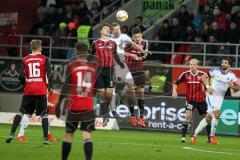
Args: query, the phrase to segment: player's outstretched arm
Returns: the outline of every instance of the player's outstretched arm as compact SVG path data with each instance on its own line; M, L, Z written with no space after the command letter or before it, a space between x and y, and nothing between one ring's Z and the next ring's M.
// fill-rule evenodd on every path
M240 86L237 82L233 82L231 81L227 83L229 84L228 85L231 89L239 91L240 90Z
M172 92L172 96L175 100L178 96L177 89L177 84L173 83Z
M147 50L143 50L143 48L142 48L134 42L131 42L132 47L138 50L145 55L149 55L148 54L152 55L152 53L151 52Z

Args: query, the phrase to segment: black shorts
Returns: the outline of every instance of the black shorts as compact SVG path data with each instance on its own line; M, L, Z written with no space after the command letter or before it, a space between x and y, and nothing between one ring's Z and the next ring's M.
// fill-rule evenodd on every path
M94 86L98 89L105 88L113 88L113 68L111 67L100 67L102 68L98 68L98 73L99 71L96 83L96 86Z
M202 115L206 114L207 112L207 105L206 101L202 102L188 102L186 106L186 111L187 109L194 110L196 108L197 109L199 114Z
M144 71L138 71L134 72L131 72L134 82L135 85L140 87L144 87L145 85L145 80L146 80Z
M78 128L78 124L80 124L80 130L90 132L91 134L91 131L95 130L95 115L94 110L85 111L77 112L72 111L68 110L67 114L66 125L66 132L69 133L74 133L77 128Z
M28 95L23 95L22 101L21 103L20 112L24 113L22 114L27 114L32 115L36 109L36 115L39 116L39 115L43 116L48 114L47 99L46 95L40 95L36 96Z

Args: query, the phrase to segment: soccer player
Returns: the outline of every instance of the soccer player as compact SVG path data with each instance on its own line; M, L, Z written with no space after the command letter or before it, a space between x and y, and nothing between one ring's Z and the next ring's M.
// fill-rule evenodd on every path
M140 111L140 116L138 120L139 123L144 129L146 126L143 118L144 114L144 95L145 77L145 73L143 69L143 62L146 58L147 55L145 53L145 55L138 50L131 46L127 48L126 49L126 59L127 65L133 77L134 83L136 87L136 96L138 104ZM149 50L148 49L148 41L142 39L142 34L140 29L138 28L134 28L132 34L133 42L134 42L145 51ZM133 122L133 126L136 127L138 125L136 117L134 111L131 111L131 121ZM129 108L133 110L135 108Z
M224 98L224 96L228 88L231 88L235 90L240 90L240 87L237 81L237 79L235 75L231 70L230 72L231 63L230 59L226 58L222 59L221 67L212 69L208 72L208 76L205 78L207 91L206 99L208 106L208 108L206 116L199 124L195 131L194 135L192 138L192 144L195 144L197 135L205 128L207 124L211 122L211 135L210 133L211 139L211 143L214 144L218 144L215 134L218 123L220 116L220 111ZM209 80L212 76L213 80L211 86L209 84Z
M20 81L22 82L24 87L23 96L19 113L16 114L14 118L11 131L9 136L6 140L6 143L10 143L13 139L17 128L21 121L23 115L31 116L36 109L36 116L40 115L42 120L43 134L44 135L43 142L46 145L51 143L48 140L48 121L47 102L47 98L46 96L47 92L52 93L52 72L51 65L49 59L45 56L41 55L42 46L41 48L42 40L33 40L30 42L31 46L32 53L27 56L23 58L23 67L24 67L19 76ZM48 80L48 85L46 84Z
M177 92L178 85L181 83L185 83L186 91L186 108L185 115L186 117L184 122L183 122L181 143L186 141L186 135L192 115L192 111L196 108L197 109L199 114L202 115L206 114L207 109L207 105L205 99L205 89L203 83L202 77L207 74L206 73L199 70L198 69L198 65L199 63L197 59L191 59L190 62L190 70L183 72L179 77L173 84L173 88L172 97L176 99L178 95ZM208 125L207 130L208 138L208 142L210 138L210 130L211 126L209 125Z
M125 59L126 55L125 50L128 45L131 46L145 55L149 54L150 52L147 50L143 50L139 45L134 42L133 42L131 38L125 34L121 33L121 29L119 24L117 23L113 23L112 26L112 34L110 37L110 39L116 42L117 46L117 53L124 64L125 67L123 69L119 67L120 66L116 64L114 70L115 68L115 73L116 79L121 78L119 79L123 80L126 85L123 91L124 94L125 92L125 97L129 106L131 114L134 114L135 96L135 87L134 83L133 78L130 71L125 62L126 61ZM135 126L136 126L137 120L136 122L136 118L131 118L132 125ZM112 100L113 101L115 101L112 104L116 103L115 102L116 97L114 96ZM135 55L131 55L135 58L137 58L137 56Z
M67 65L67 74L66 78L65 83L62 88L61 94L56 109L57 117L59 117L59 112L61 104L64 99L67 100L63 108L67 109L66 114L67 112L66 125L66 134L64 139L62 143L62 160L67 160L69 154L71 150L72 142L74 137L74 133L80 122L80 129L82 132L82 138L84 142L84 151L86 160L92 160L93 144L91 138L91 133L95 128L95 124L94 101L94 88L97 77L98 71L97 67L96 62L92 61L90 62L88 59L89 54L88 53L87 45L83 43L78 42L75 46L76 50L76 54L77 56L75 60L70 61Z
M120 68L124 68L124 64L123 64L118 56L117 51L117 46L115 42L109 39L110 29L109 24L105 24L101 27L100 31L101 35L99 39L95 40L92 45L91 55L90 56L90 61L95 55L95 58L98 62L98 68L99 76L97 77L96 88L98 88L98 92L100 101L100 114L103 115L103 126L106 126L109 120L108 118L109 108L111 101L113 90L113 58L119 66Z

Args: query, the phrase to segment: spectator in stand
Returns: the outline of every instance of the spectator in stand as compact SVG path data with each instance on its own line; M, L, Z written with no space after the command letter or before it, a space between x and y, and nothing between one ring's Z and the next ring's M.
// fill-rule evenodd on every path
M91 18L91 14L90 10L88 10L87 6L85 2L86 1L80 1L79 7L78 10L78 16L81 17L90 16Z
M160 41L170 41L171 35L172 34L170 24L169 26L169 22L166 18L163 22L162 26L158 32L158 38L162 40ZM160 51L170 51L171 49L171 44L168 44L164 43L166 44L162 44L160 45L159 43L160 46L164 48L165 49ZM166 61L171 58L170 57L169 55L164 55L167 57L165 59ZM163 60L160 61L163 62Z
M206 24L210 25L213 20L213 15L211 10L209 6L207 5L205 5L204 8L203 13L201 15L202 23L206 23Z
M96 5L100 7L100 0L85 0L85 2L89 10L91 10L94 4L95 5ZM93 3L98 3L96 4Z
M121 28L121 32L128 35L129 31L129 29L127 25L122 25Z
M231 11L230 20L231 21L232 21L236 22L239 27L240 25L240 7L238 6L233 6Z
M143 33L145 30L145 28L142 24L142 20L144 19L140 16L137 16L135 19L135 24L134 25L130 27L129 34L130 35L132 35L132 31L135 27L139 27Z
M73 48L75 44L77 41L77 39L73 39L73 38L77 38L77 26L74 22L70 22L68 23L67 38L67 47L71 47L71 49L68 49L67 55L67 59L71 59L76 57L76 54Z
M67 39L67 46L70 47L74 47L74 44L78 41L75 39L71 39L73 37L77 38L75 37L77 37L77 27L75 23L73 22L69 22L68 25L67 34L67 38L70 38L70 39Z
M214 20L212 20L218 22L219 26L219 28L220 28L225 31L227 27L227 20L226 16L224 12L220 10L218 6L215 6L213 12Z
M171 35L171 29L169 23L169 22L166 18L163 22L163 23L159 31L158 30L158 35L161 39L163 41L170 41Z
M222 10L227 14L230 14L231 13L232 5L233 7L233 2L232 1L234 0L222 0L221 5Z
M218 49L218 46L217 45L209 44L206 46L206 53L209 54L213 54L217 53ZM207 56L206 59L206 65L212 65L212 61L214 61L214 56ZM214 35L210 35L209 37L209 41L207 42L212 43L217 43L217 40L215 36Z
M225 32L225 40L226 42L235 43L235 44L239 43L240 35L240 31L237 25L233 20L231 23L230 21L230 26Z
M201 29L202 22L201 17L197 11L195 10L193 14L193 19L191 23L192 24L195 31L199 33Z
M183 36L184 31L180 25L179 27L179 22L177 18L173 18L172 21L172 28L171 26L172 31L171 38L170 37L171 41L183 41L184 35ZM176 51L177 53L180 46L180 44L175 44L174 49L175 53Z
M37 8L37 13L39 21L40 22L42 22L45 18L48 12L48 8L47 8L46 4L42 3L40 3L38 10Z
M72 8L71 4L67 4L65 5L64 6L65 14L66 20L67 22L71 21L72 17Z
M56 27L55 30L59 27L58 26L61 22L65 21L65 17L66 19L64 11L65 10L61 7L59 7L57 10L56 17L54 21L54 26Z
M196 33L191 25L189 25L185 28L184 39L182 40L189 42L195 41L194 40Z
M204 9L205 4L205 0L198 0L199 6L199 12L202 13Z
M208 42L210 34L210 29L208 24L206 23L204 23L202 27L202 29L200 33L203 41L206 42Z
M155 52L154 51L159 52L164 52L165 46L164 48L163 44L156 42L152 42L149 49L151 51L153 51L153 55L152 53L152 55L147 57L148 60L155 60L161 62L162 64L165 60L164 59L166 55L159 53L154 53ZM156 41L160 41L160 39L158 35L155 35L153 40ZM167 59L166 61L169 62Z
M221 64L221 60L228 55L230 55L230 50L227 46L223 46L223 45L221 46L217 46L218 50L217 48L217 54L227 55L225 56L216 56L212 57L214 56L211 57L211 61L210 65L213 66L219 66ZM230 58L232 61L232 57L227 57Z
M197 34L194 39L194 42L199 43L197 44L191 44L190 47L190 53L196 53L200 54L204 52L204 48L203 44L199 44L200 43L202 42L202 39L200 34ZM194 58L195 58L201 61L203 60L203 56L201 55L195 55L191 57Z
M77 37L82 39L78 39L79 42L84 42L88 47L89 50L92 42L92 41L88 39L91 38L92 38L92 29L90 23L89 17L86 16L84 17L80 20L80 24L78 28L77 29Z
M59 25L59 26L54 36L54 41L53 45L56 46L66 47L66 41L65 37L67 36L67 24L65 22L61 22ZM55 49L54 49L52 53L53 54L53 58L57 58L60 59L65 58L67 53L66 52L65 50L59 49L61 50Z
M182 27L179 26L179 24L178 17L177 19L176 17L172 19L172 24L171 31L172 29L171 39L170 37L171 41L181 41L182 39L181 40L182 36Z
M16 37L16 32L17 34L16 27L15 25L10 25L5 28L7 28L4 33L5 38L6 36L7 43L5 44L12 45L18 45L18 37ZM18 52L18 48L14 46L10 47L7 47L7 51L9 56L15 56L13 57L19 56Z
M101 10L99 6L99 3L96 1L92 1L90 10L91 12L92 17L93 16L97 15L100 11Z
M191 22L192 18L192 17L187 10L187 9L186 5L181 5L180 7L180 11L177 15L176 17L179 19L179 25L183 27L185 27Z
M219 42L224 42L223 30L220 28L218 22L214 21L211 23L210 33L211 35L215 35L214 36L218 41Z

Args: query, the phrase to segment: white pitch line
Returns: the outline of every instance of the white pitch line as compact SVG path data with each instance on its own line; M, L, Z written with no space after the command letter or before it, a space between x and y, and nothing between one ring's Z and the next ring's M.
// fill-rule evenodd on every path
M227 154L231 155L234 153L224 152L213 151L200 149L189 147L183 147L183 149L188 150L202 152L212 153L223 154Z

